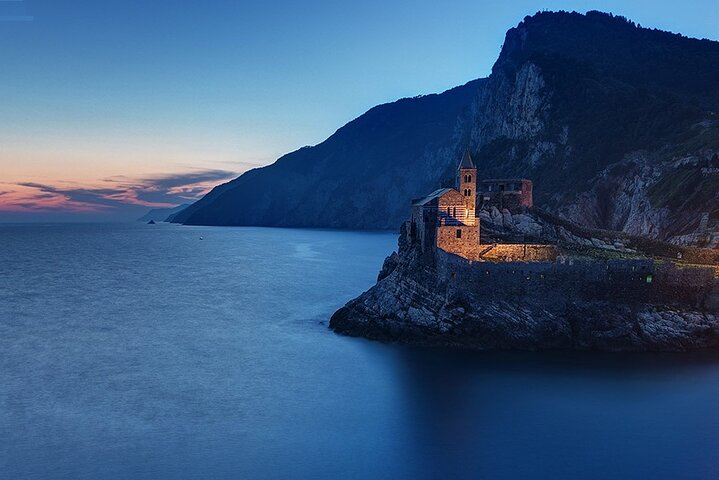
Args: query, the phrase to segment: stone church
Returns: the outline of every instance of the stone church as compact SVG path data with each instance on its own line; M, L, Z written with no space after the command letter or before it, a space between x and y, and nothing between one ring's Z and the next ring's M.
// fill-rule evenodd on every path
M467 258L473 258L478 253L480 242L480 222L476 215L477 195L477 170L469 152L465 152L458 167L457 174L457 188L443 188L435 191L423 198L414 200L412 206L411 233L421 244L423 250L436 246L451 253L455 253Z
M437 248L473 261L494 260L511 260L550 259L556 257L556 249L552 246L539 245L493 244L482 245L480 239L480 221L477 215L477 205L486 208L496 207L500 209L521 210L532 207L532 182L525 179L489 180L478 183L477 176L477 169L468 151L465 151L457 168L456 188L445 188L439 189L422 198L413 200L411 217L409 224L409 234L412 241L420 244L423 252ZM478 184L482 186L478 193Z

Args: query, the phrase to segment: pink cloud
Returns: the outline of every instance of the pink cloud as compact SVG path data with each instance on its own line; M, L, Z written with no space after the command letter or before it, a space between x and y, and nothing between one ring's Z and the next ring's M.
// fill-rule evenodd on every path
M15 213L50 212L75 213L86 213L109 212L123 208L132 207L163 208L197 200L219 182L232 178L237 174L222 170L203 170L186 173L153 176L146 178L134 178L119 176L103 180L94 185L81 185L71 182L59 182L52 184L29 182L6 184L0 194L0 212Z

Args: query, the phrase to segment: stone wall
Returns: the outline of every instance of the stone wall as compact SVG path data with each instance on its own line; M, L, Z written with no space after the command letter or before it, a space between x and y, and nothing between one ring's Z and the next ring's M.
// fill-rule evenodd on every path
M455 285L459 289L465 289L475 294L507 299L554 298L562 302L607 301L614 302L619 300L626 303L647 303L663 305L688 305L710 311L719 311L719 278L714 277L714 268L698 266L681 267L670 263L655 263L652 259L618 260L567 260L552 262L473 262L439 250L435 257L435 267L441 278Z
M470 212L465 202L465 197L460 193L454 190L450 190L438 199L438 207L437 214L441 222L462 223L468 225L474 225L476 221L474 208Z
M481 260L510 262L521 261L556 261L558 254L558 248L553 245L523 244L497 244L482 255ZM490 248L483 245L480 251L484 251L484 247Z
M479 225L471 226L441 226L437 228L437 247L443 251L464 257L468 259L474 259L478 258L480 236L479 233ZM460 238L457 237L457 232L461 232Z

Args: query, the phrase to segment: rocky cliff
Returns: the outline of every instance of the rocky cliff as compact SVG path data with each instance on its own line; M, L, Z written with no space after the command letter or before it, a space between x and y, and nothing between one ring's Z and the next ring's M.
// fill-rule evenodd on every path
M540 12L508 31L503 48L490 76L445 92L378 106L340 129L323 143L287 154L271 166L251 171L213 191L174 219L189 224L341 227L346 228L396 228L406 217L408 200L452 183L454 168L462 150L469 148L478 164L480 177L526 177L535 182L535 202L544 209L563 215L587 227L617 230L685 244L715 245L719 240L719 73L719 42L692 39L666 32L642 28L625 19L597 12L587 14Z
M620 260L615 256L582 261L579 257L570 261L555 263L521 263L467 262L460 258L440 251L430 255L408 241L403 231L399 250L386 259L376 285L337 311L330 320L330 327L340 333L374 339L424 345L487 349L519 349L684 350L719 346L719 280L710 269L683 269L670 263L655 265L652 260L632 258L638 252L634 246L596 240L600 249L626 252L630 256ZM565 242L575 243L578 237L559 225L553 225L529 214L530 219L517 217L512 227L531 224L552 235L566 236Z

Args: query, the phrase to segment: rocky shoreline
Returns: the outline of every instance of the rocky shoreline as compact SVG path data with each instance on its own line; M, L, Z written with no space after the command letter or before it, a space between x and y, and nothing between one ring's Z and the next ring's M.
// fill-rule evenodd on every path
M688 284L682 271L652 272L656 278L652 285L640 275L632 276L624 283L585 280L577 281L577 274L587 279L605 267L601 262L590 263L588 267L552 264L468 262L441 251L429 255L406 241L406 235L400 235L400 249L386 259L376 285L337 311L330 320L330 328L339 333L377 340L427 346L509 350L572 349L618 351L685 351L719 346L719 278L700 280L701 288Z

